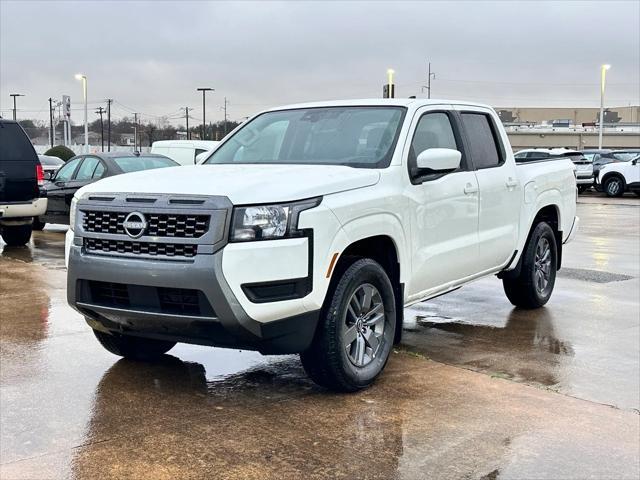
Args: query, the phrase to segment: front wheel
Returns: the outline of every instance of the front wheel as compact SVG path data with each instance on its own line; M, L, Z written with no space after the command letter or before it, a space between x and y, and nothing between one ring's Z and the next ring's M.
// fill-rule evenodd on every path
M509 277L503 278L503 287L508 298L513 305L523 308L537 308L546 304L550 298L554 287L557 267L557 246L553 229L545 222L540 222L534 228L523 253L520 274L516 277Z
M124 335L116 333L105 333L97 330L93 330L96 337L99 342L105 349L114 354L120 356L130 359L141 360L153 360L158 358L175 346L176 342L164 341L144 338Z
M607 196L612 197L621 197L624 193L624 184L621 178L616 176L608 178L603 187L605 192Z
M32 224L25 224L27 225L22 225L0 226L1 237L8 246L23 246L28 243L32 233Z
M330 290L313 343L309 349L301 354L301 361L307 373L317 384L336 391L353 392L370 386L384 368L391 352L395 333L396 321L396 307L392 284L387 274L380 264L370 259L357 259L347 268Z

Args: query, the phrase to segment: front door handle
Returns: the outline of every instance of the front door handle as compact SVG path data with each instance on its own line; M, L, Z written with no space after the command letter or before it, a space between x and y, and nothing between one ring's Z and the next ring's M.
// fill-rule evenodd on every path
M518 184L518 180L511 177L509 177L506 182L506 185L509 189L517 187L519 183Z
M477 193L478 191L478 186L474 185L470 183L467 183L464 188L464 193L468 195Z

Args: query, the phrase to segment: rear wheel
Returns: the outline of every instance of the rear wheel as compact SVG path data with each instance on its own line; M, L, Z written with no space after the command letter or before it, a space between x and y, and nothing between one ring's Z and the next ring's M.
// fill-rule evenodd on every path
M557 264L557 247L553 229L545 222L540 222L535 226L523 253L520 274L516 277L509 277L503 278L503 287L508 298L513 305L523 308L537 308L546 304L550 298L555 284Z
M311 347L301 354L302 363L309 376L320 385L336 391L351 392L368 387L384 369L393 345L396 319L396 308L392 284L384 269L376 262L370 259L356 259L344 272L329 292L327 301L321 315L321 322Z
M38 231L42 231L44 228L46 224L46 222L42 222L39 217L34 217L32 226L33 230Z
M31 236L32 231L32 227L31 223L26 225L18 225L4 226L0 227L1 236L5 243L9 246L23 246L27 244Z
M93 331L97 339L104 348L110 352L116 355L131 359L142 360L153 360L158 358L175 346L176 342L164 341L131 336L122 335L117 333L106 333L96 330Z
M613 176L608 178L605 182L603 186L605 192L607 196L612 197L618 197L624 195L624 182L619 176Z

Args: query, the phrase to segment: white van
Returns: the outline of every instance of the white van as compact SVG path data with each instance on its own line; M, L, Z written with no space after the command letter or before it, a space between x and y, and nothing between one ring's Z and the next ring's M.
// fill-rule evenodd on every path
M157 141L152 144L151 153L164 155L183 165L192 165L197 163L196 158L200 154L214 150L219 143L218 141L196 140L165 140L161 141Z

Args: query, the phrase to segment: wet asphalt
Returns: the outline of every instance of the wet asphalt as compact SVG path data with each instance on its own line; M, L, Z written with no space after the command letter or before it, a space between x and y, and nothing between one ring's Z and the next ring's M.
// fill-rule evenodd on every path
M28 248L9 249L0 242L0 479L95 478L323 479L328 478L373 479L554 479L559 478L638 479L640 467L640 198L609 199L588 195L580 198L578 213L582 220L580 234L565 250L563 267L548 307L533 311L514 310L504 295L499 279L484 279L450 294L407 309L403 344L396 348L384 373L372 388L357 394L339 396L316 387L306 377L296 356L264 357L256 353L178 344L159 364L131 362L114 357L99 346L81 316L66 305L63 247L65 228L55 225L35 234Z

